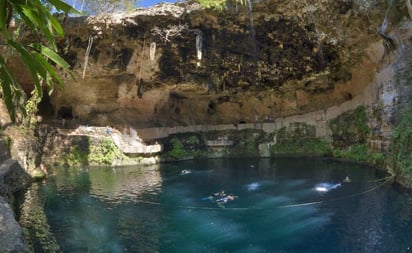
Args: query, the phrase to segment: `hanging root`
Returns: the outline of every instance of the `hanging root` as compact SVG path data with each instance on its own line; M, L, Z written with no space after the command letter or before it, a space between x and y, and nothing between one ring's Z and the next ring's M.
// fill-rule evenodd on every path
M90 34L88 44L85 55L85 59L83 73L82 77L84 80L86 72L88 63L88 59L90 54L90 52L93 42L93 38Z
M394 39L387 34L381 33L379 30L378 33L383 39L383 44L385 48L385 54L394 50L397 48L396 41L395 43Z
M390 11L393 5L393 2L390 2L389 6L387 10L383 21L381 25L378 30L378 34L384 39L384 42L385 50L391 51L395 49L396 49L396 44L393 38L390 37L387 33L387 27L388 29ZM407 0L408 2L411 0Z
M405 0L406 4L410 19L412 20L412 5L411 0Z
M379 65L381 65L385 57L389 55L390 52L394 51L397 47L395 40L387 33L387 29L389 22L389 16L393 3L393 1L391 1L387 10L383 21L377 32L383 40L383 45L385 50ZM411 0L406 0L409 1Z

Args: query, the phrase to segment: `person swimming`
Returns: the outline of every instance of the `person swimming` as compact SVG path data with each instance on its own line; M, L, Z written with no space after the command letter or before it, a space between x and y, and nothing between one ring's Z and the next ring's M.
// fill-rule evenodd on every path
M219 191L221 192L217 192L213 194L213 196L218 197L226 197L226 194L224 190Z
M223 190L220 191L206 197L203 197L202 200L215 200L216 198L220 199L226 197L225 191Z
M223 208L227 207L225 205L229 202L234 200L237 196L233 195L234 194L230 194L226 196L218 199L217 198L216 202L219 207Z
M184 175L192 173L191 172L191 170L185 169L181 171L181 175Z
M228 202L234 200L236 196L232 195L234 194L230 194L226 196L217 200L217 202L227 203Z
M315 190L319 192L327 192L334 189L341 187L341 183L332 184L330 183L320 183L315 186Z
M350 183L351 181L350 177L347 175L343 181L345 183Z
M226 194L224 190L217 192L207 197L202 198L201 200L208 200L217 203L218 206L224 208L227 203L234 200L238 197L231 193L232 194Z

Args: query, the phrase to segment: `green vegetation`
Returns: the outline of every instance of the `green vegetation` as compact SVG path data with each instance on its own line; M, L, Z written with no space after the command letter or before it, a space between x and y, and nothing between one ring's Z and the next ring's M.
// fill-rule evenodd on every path
M71 146L70 153L65 156L64 159L64 163L70 167L72 167L78 165L87 165L88 163L88 152L81 147L81 146L77 144L73 144L75 145Z
M394 130L392 136L392 142L390 148L392 159L392 165L397 176L402 182L404 184L408 186L412 186L412 122L412 106L407 111L401 114L400 120L397 126Z
M230 147L228 151L228 155L236 157L241 156L245 156L254 157L259 156L258 143L262 142L264 135L262 131L253 130L246 130L235 132L229 133L228 138L234 142L234 146Z
M339 149L351 146L357 144L361 144L365 143L368 136L370 132L370 128L367 124L368 120L367 114L365 109L363 106L359 106L353 111L347 112L334 119L329 122L329 126L332 131L333 146Z
M316 137L316 130L314 126L311 126L304 123L296 123L288 128L285 127L278 130L275 134L276 143L271 147L271 155L312 155L319 156L330 155L332 151L330 145L328 141L324 139Z
M9 136L3 136L3 139L6 146L8 150L10 150L12 143L12 138Z
M173 138L169 141L172 147L165 155L166 158L176 159L177 160L187 158L192 156L196 154L196 152L189 150L186 149L181 141L177 138Z
M329 143L327 140L319 138L307 137L300 138L298 137L294 137L289 139L283 139L279 141L271 147L271 154L276 155L304 155L323 156L330 155L332 151Z
M353 116L355 123L359 130L361 134L361 135L366 137L370 132L370 129L368 125L367 126L368 118L364 106L358 106L353 113Z
M118 148L113 142L111 138L104 138L97 143L97 145L91 145L90 149L90 153L88 156L88 160L89 164L107 165L111 165L113 161L120 159L124 159L126 157L125 156L122 151L118 149Z
M368 125L368 116L364 106L359 106L354 110L343 114L328 123L332 131L333 145L334 146L333 157L350 160L352 161L366 163L380 167L384 166L385 158L384 154L377 152L372 152L370 151L366 142L371 130Z
M207 9L211 9L222 10L225 8L226 4L226 0L198 0L201 6Z
M92 142L90 138L85 139L87 140L73 140L70 150L64 158L65 163L69 166L84 165L111 165L114 161L119 160L127 160L131 159L124 155L122 151L116 146L110 138L105 138Z
M238 4L242 5L246 5L247 1L245 0L198 0L201 6L207 9L213 9L221 11L221 10L225 9L229 2L230 3Z
M190 136L187 142L188 144L193 145L199 145L200 141L199 141L198 137L194 136Z
M16 122L17 111L25 115L24 104L26 101L26 97L18 81L10 69L11 59L13 56L18 55L33 78L35 94L39 97L34 101L40 101L43 94L43 85L46 85L51 93L53 91L55 84L62 85L62 81L56 68L60 68L70 74L69 65L66 61L57 54L57 47L55 42L55 38L64 36L64 32L56 17L50 12L49 8L52 7L58 11L67 12L76 12L70 6L60 0L32 0L28 1L14 0L0 0L0 43L8 48L0 53L0 84L2 91L2 98L6 105L12 121ZM23 27L27 30L30 30L35 37L35 42L23 43L19 42L19 32ZM17 19L19 26L15 27L11 26L13 18Z
M34 90L33 89L31 98L26 101L25 108L26 116L23 121L23 126L29 129L30 130L34 130L36 126L36 114L38 110L37 106L40 101L39 96L36 90Z
M333 152L333 157L345 159L357 162L367 163L373 165L380 167L384 166L385 158L384 154L376 152L369 152L367 144L357 144L352 146L351 146L346 149L335 149Z

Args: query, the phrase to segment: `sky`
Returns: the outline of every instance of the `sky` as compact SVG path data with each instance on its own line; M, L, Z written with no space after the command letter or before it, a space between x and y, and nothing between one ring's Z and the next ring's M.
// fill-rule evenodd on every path
M145 7L152 6L159 3L164 2L176 2L176 0L166 0L162 1L156 0L139 0L137 4L138 7Z
M176 2L176 0L138 0L136 6L137 7L145 7L152 6L159 3L164 2ZM76 7L79 8L80 8L82 1L83 0L66 0L64 1L71 5L72 5L73 2L76 2Z

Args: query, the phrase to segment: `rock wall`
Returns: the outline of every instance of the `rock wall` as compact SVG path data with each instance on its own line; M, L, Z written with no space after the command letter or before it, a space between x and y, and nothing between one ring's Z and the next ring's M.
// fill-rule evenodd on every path
M411 91L408 85L410 68L410 22L406 21L407 13L405 3L395 3L389 16L391 24L384 37L376 33L384 19L387 7L386 1L276 1L256 1L251 6L229 5L227 10L220 12L200 9L196 4L159 5L149 9L139 9L127 15L118 14L104 17L73 18L66 21L66 37L58 42L62 53L72 66L77 80L67 79L65 87L42 101L41 112L46 123L60 118L64 127L83 125L111 126L122 131L136 128L143 139L152 140L179 133L195 131L207 131L262 127L265 132L275 132L283 128L293 128L295 123L304 123L314 128L317 137L327 138L335 145L348 148L350 143L339 143L333 138L357 138L357 128L349 124L350 130L337 137L338 128L331 128L331 122L345 113L353 111L360 106L366 110L368 133L361 141L367 143L369 150L384 153L388 152L393 128L401 111L408 105ZM393 39L395 47L390 48L385 36ZM91 55L85 54L89 46Z
M14 194L18 191L24 189L30 181L30 178L16 160L6 160L1 162L0 167L0 247L1 251L6 253L10 252L29 252L29 251L24 241L21 228L17 222L12 208L15 203L14 198Z
M14 214L9 204L0 196L0 245L2 252L6 253L19 252L23 253L30 252L24 242L21 228L15 219Z
M141 10L125 15L68 19L65 24L66 36L58 43L63 55L70 63L76 76L76 80L67 79L65 87L43 101L41 111L45 118L65 118L77 123L105 126L110 125L120 129L130 127L134 128L207 124L227 124L248 123L306 113L341 104L359 95L374 78L380 60L364 58L370 54L365 50L382 39L375 32L383 19L386 8L384 1L368 1L368 5L360 1L312 1L308 2L278 0L256 2L250 7L232 5L222 12L199 9L196 4L161 5L148 10ZM89 44L91 48L87 66L85 66L86 50ZM401 13L406 11L400 4L395 10Z

